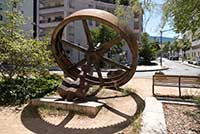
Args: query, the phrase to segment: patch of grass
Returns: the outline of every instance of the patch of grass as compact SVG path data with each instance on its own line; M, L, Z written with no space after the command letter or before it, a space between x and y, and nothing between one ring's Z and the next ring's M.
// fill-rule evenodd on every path
M140 114L136 120L132 121L132 122L128 127L123 130L122 131L123 134L140 134L142 126L142 114Z
M121 89L123 95L129 95L132 90L131 88L125 88Z
M95 85L91 87L90 87L87 93L88 97L89 96L95 92L99 90L99 86Z
M142 126L142 114L140 114L140 116L131 124L132 128L132 133L136 134L140 134L140 133Z
M40 106L42 107L38 107L38 112L39 110L40 115L45 116L67 116L65 115L69 114L69 112L65 110L59 109L54 107L46 106Z
M194 102L198 104L199 106L200 104L200 96L196 96L198 97L194 97L192 98L196 101Z
M29 100L33 98L39 98L44 96L49 93L50 93L55 90L57 86L61 83L61 79L59 76L55 75L49 75L44 77L38 78L20 78L12 80L2 81L0 81L0 104L5 105L16 105L24 103Z
M120 88L120 92L121 91L123 95L128 95L132 92L136 92L137 91L132 88L126 87L122 88Z

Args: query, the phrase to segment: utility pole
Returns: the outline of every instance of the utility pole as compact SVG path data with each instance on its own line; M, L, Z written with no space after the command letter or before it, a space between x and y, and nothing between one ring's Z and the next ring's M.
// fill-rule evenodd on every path
M163 49L162 51L163 45L162 36L163 32L165 32L173 30L173 27L172 29L164 30L160 30L160 45L161 49L160 54L160 66L162 66L162 62L163 52L162 54Z
M163 31L161 29L160 34L160 45L161 49L160 54L160 66L162 66L162 35Z

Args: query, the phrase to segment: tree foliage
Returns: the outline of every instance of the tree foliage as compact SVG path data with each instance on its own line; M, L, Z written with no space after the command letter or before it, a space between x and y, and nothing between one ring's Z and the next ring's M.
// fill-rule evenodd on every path
M160 49L158 43L159 42L151 41L149 39L149 35L146 33L142 33L141 38L141 43L142 43L139 48L139 56L144 58L144 63L142 64L151 64L151 60L155 59L158 51Z
M162 50L163 50L164 55L169 56L167 57L171 56L175 56L179 57L180 50L184 51L183 52L183 58L185 59L187 58L185 52L191 48L191 43L185 36L181 39L179 39L175 38L173 42L169 43L171 42L168 42L164 43Z
M168 52L170 49L170 42L169 41L164 43L163 44L163 48L162 46L163 52Z
M183 52L183 58L187 58L185 52L190 49L192 45L189 39L188 39L184 36L181 40L180 38L177 42L179 43L177 43L179 47Z
M94 46L95 46L100 43L101 44L106 43L104 42L108 42L115 38L118 34L117 32L116 32L111 28L105 25L100 25L100 26L95 28L91 30L93 42L94 42ZM117 44L112 47L109 54L111 54L110 57L112 57L111 55L113 54L114 55L122 52L123 51L122 48L124 44L121 42Z
M200 23L200 1L198 0L189 0L191 1L183 0L166 0L166 1L163 7L164 14L163 18L164 22L168 21L169 20L177 33L181 33L183 34L188 31L190 31L194 34L199 31ZM200 38L199 36L198 38Z
M118 17L120 21L120 23L125 24L127 24L128 20L131 20L132 21L133 16L136 15L141 15L145 12L143 11L151 12L154 7L154 2L151 0L114 0L116 5L115 12L114 12L117 17L118 15ZM149 20L151 16L150 15L145 23L148 23Z
M60 85L61 81L61 79L59 76L55 75L46 75L45 77L35 78L21 78L10 80L0 81L0 105L7 105L14 104L14 105L23 103L27 101L28 100L35 98L39 98L44 96L49 93L50 93L55 90L58 85Z
M51 55L50 51L47 51L48 42L46 41L41 41L29 38L27 34L20 28L26 23L25 19L20 11L20 5L21 5L19 0L9 0L5 2L6 8L6 9L4 13L3 14L4 20L0 22L0 73L0 77L2 77L5 79L10 79L17 78L21 76L35 75L32 73L39 73L37 74L43 73L47 66L48 67L52 62L50 56Z

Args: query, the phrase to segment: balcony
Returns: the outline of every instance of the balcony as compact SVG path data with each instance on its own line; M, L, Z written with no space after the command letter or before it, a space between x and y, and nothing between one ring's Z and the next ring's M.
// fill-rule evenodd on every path
M40 29L41 28L45 28L56 27L59 23L60 22L56 21L52 22L54 21L50 22L43 21L43 22L39 24Z
M64 6L64 0L39 0L39 8L42 9L51 8L60 7Z
M45 23L58 22L62 21L64 18L61 16L57 16L59 17L54 17L54 19L49 18L45 20L45 19L38 21L41 23Z
M39 13L41 14L45 14L54 13L63 12L64 14L64 5L63 7L59 7L49 8L41 8Z
M94 1L99 1L105 3L116 4L116 0L96 0ZM129 5L129 1L127 0L122 0L124 1L120 1L120 5L128 6Z
M58 4L60 5L56 5L44 6L39 8L40 10L44 9L57 8L64 7L64 4Z

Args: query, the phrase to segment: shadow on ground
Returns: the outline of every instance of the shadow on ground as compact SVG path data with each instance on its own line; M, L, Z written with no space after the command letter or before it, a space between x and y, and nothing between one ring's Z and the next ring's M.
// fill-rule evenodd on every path
M56 125L49 123L42 119L37 108L30 105L27 105L22 112L21 116L21 120L24 126L31 131L35 133L42 134L46 133L51 134L59 134L63 133L70 134L109 134L117 132L124 129L137 119L144 109L145 105L145 103L143 99L139 96L136 94L132 92L130 92L127 94L133 98L131 99L134 99L137 105L137 108L135 114L132 116L131 116L119 111L119 110L112 107L106 104L104 104L104 107L108 110L126 119L125 121L112 125L109 126L89 129L78 129L79 126L76 127L78 128L71 128L63 127L72 120L75 115L74 113L69 112L69 113L65 118L65 119L61 121L62 122L57 125ZM100 98L93 98L93 100L98 101L99 99ZM121 97L119 96L114 96L114 98L117 97ZM122 89L117 89L120 91L122 91ZM105 99L106 98L102 98L100 99Z

